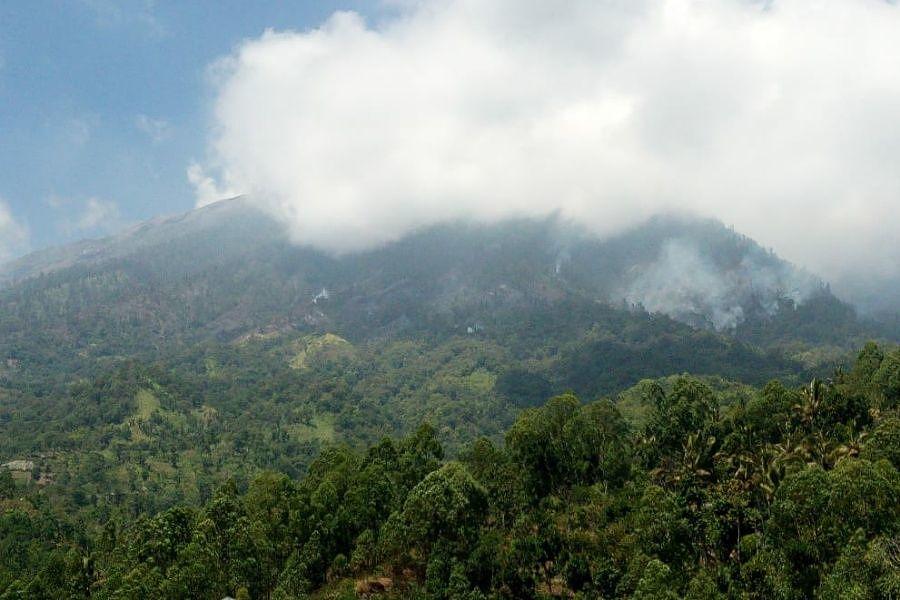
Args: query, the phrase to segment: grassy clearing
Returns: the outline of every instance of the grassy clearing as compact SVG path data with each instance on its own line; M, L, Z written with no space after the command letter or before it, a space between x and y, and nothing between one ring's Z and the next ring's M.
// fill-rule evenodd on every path
M153 413L160 409L160 402L152 392L145 390L141 390L137 392L135 399L137 406L135 414L135 417L140 420L147 420L151 417Z
M334 416L329 414L319 414L312 418L311 422L308 424L299 423L291 426L289 429L292 435L299 441L312 441L317 440L323 442L332 442L335 438Z
M355 353L352 344L343 338L334 334L328 333L318 336L306 336L297 342L299 350L289 361L289 365L295 369L301 370L309 367L312 361L341 361L352 359Z

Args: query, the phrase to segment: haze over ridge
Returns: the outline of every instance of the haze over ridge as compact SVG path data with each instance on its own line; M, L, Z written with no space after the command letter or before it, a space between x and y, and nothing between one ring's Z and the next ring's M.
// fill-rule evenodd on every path
M688 0L554 4L514 1L428 0L398 3L396 17L371 24L353 12L339 12L313 31L272 31L244 42L211 68L216 97L208 157L188 170L202 204L228 193L247 193L289 225L295 240L337 253L373 247L422 225L463 217L491 221L510 216L539 216L557 210L603 234L617 232L654 214L676 210L719 218L791 260L835 281L855 273L882 280L900 277L900 250L889 215L900 213L900 173L893 167L900 138L900 79L897 75L899 8L880 0L704 3Z

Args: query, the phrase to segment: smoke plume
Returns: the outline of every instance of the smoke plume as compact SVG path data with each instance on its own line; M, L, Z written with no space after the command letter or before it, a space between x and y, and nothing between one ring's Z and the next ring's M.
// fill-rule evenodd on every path
M25 250L28 242L28 229L14 217L8 206L2 198L0 198L0 264L2 264L10 259L17 254Z
M900 276L900 244L895 236L900 205L900 35L900 7L882 0L812 0L778 1L626 0L551 2L540 0L424 0L397 3L395 17L371 24L355 13L340 12L310 31L271 31L245 42L211 68L215 89L214 121L206 159L190 170L204 203L218 190L247 194L288 223L294 240L338 253L368 248L396 238L415 228L455 217L486 221L558 211L604 235L673 209L718 218L790 259L832 279L861 269L892 278Z

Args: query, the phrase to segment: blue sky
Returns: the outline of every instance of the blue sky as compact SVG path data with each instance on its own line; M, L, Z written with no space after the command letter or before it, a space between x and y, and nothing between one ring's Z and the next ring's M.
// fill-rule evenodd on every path
M28 242L16 245L16 253L78 238L101 235L131 222L192 208L195 196L184 172L191 160L203 160L213 95L205 75L208 66L242 40L259 36L266 28L302 31L316 26L338 9L372 12L373 2L333 2L324 0L239 2L235 0L154 2L147 0L15 0L0 3L0 196L9 214L28 231Z

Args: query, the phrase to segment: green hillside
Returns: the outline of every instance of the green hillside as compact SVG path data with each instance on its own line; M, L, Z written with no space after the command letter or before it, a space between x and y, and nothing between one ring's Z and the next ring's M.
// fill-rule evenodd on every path
M894 589L882 556L896 535L894 470L873 455L893 457L897 359L892 328L860 317L815 279L716 222L658 218L613 238L599 239L555 219L482 225L458 223L435 227L366 253L335 257L290 244L277 224L239 199L132 228L114 237L36 254L6 266L0 279L0 582L0 598L328 598L385 596L402 598L657 597L794 597L843 592L840 568ZM823 490L826 509L846 523L824 533L789 528L796 507L805 486ZM873 504L846 483L856 476L872 483ZM837 503L842 493L862 503L858 513Z
M422 425L403 438L385 438L367 447L327 444L301 477L230 467L235 476L198 500L194 476L212 457L207 450L163 461L118 459L119 470L142 469L141 488L83 498L80 507L55 511L50 486L16 484L5 470L0 477L0 591L1 598L302 598L798 598L892 598L900 588L896 549L900 525L900 349L886 351L871 343L861 352L852 370L793 389L775 381L759 389L685 376L645 382L612 401L581 402L575 394L563 394L521 413L498 439L480 438L450 455L432 426ZM122 444L153 444L160 431L142 424L178 423L165 414L168 396L141 389L131 397L141 435ZM140 490L159 485L154 494L185 490L176 505L158 512L140 505ZM186 432L215 426L216 413L208 408L184 424ZM314 418L304 432L313 436L330 425ZM266 447L264 439L250 437L249 446ZM124 391L128 384L120 380L107 389ZM477 376L470 386L486 384Z

